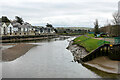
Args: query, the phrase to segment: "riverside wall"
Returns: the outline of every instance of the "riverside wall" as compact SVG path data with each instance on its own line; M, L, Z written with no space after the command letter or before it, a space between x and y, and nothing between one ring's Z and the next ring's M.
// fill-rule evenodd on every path
M10 36L1 36L0 38L0 42L3 43L10 42L14 42L25 41L29 41L38 40L51 38L58 37L60 35L52 34L47 34L43 35L24 35Z

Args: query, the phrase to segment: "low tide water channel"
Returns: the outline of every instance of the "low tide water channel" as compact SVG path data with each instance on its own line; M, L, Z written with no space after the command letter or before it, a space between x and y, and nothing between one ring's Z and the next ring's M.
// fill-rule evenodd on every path
M15 60L10 62L3 62L2 65L2 77L5 78L99 78L106 77L107 75L108 79L111 75L107 74L103 74L103 73L94 69L87 69L90 67L85 67L80 64L77 63L72 61L73 59L72 53L68 50L66 48L68 45L70 40L74 39L74 37L71 37L66 39L64 38L56 38L48 40L39 41L35 42L30 42L31 44L35 44L39 45L35 47L28 51L26 54Z

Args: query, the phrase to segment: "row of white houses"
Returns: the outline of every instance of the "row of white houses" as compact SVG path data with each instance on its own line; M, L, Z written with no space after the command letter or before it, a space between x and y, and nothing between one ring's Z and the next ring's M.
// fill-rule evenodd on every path
M55 33L54 28L47 27L33 26L29 25L31 24L25 24L14 26L14 24L10 23L0 23L0 35L12 35L10 36L15 35L35 35L46 34L53 33L51 34Z

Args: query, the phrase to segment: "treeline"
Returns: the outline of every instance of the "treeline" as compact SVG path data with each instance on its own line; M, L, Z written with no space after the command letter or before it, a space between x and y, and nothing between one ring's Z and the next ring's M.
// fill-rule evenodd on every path
M8 19L8 17L7 16L3 16L0 18L0 22L7 23L11 23L12 20ZM15 16L15 18L16 22L20 23L22 25L24 22L22 18L18 16Z
M88 29L83 29L75 28L77 29L73 28L75 29L70 28L66 28L60 27L62 28L56 28L58 34L80 34L78 35L83 34L90 32L92 30Z
M119 12L115 12L113 15L113 20L110 22L107 21L106 25L105 25L102 27L101 28L97 19L96 20L94 23L94 30L93 31L95 35L102 33L103 33L110 37L116 37L120 36L120 13Z

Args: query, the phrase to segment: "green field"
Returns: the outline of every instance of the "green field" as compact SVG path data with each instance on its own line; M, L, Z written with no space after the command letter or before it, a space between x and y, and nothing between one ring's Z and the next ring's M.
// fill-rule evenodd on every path
M107 41L99 40L97 39L89 38L83 35L74 39L74 43L72 44L77 44L84 47L84 49L85 47L87 51L90 52L93 50L94 50L105 43L110 43ZM93 37L93 35L88 35L91 36Z

